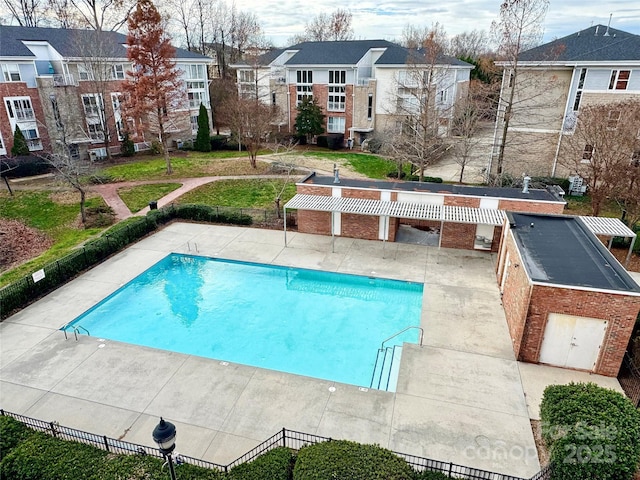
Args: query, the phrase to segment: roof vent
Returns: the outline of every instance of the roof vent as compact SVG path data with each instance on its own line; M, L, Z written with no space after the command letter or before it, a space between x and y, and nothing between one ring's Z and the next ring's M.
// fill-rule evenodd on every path
M609 21L607 25L607 28L603 36L609 36L609 30L612 17L612 13L610 13L610 16Z
M596 25L594 36L597 36L599 27L599 25Z
M531 177L527 176L525 176L523 180L523 188L522 193L527 194L529 193L529 188L531 180Z

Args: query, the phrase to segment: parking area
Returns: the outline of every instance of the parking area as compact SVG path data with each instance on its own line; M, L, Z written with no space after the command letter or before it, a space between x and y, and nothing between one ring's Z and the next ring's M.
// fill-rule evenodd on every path
M286 248L282 232L247 228L176 223L135 244L0 324L0 407L6 410L141 444L153 446L151 434L160 414L175 423L178 429L177 452L219 463L228 463L284 427L325 436L379 444L392 450L528 478L540 469L530 424L538 406L524 394L529 390L532 398L544 385L555 382L551 367L532 366L524 372L514 357L494 273L494 258L487 253L414 245L336 238L333 254L330 237L288 232ZM404 350L395 394L219 361L125 344L88 336L66 340L59 328L171 252L189 253L232 259L413 281L425 283L421 324L424 329L424 346L410 345ZM616 389L616 381L591 375L590 381L606 381Z

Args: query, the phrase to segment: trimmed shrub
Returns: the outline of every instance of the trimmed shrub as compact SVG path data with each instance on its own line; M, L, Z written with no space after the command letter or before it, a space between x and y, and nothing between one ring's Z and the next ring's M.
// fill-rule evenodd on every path
M120 150L123 157L130 157L135 155L135 147L134 143L130 137L128 132L125 131L123 137Z
M231 480L287 480L291 479L292 472L295 459L293 452L289 449L284 447L279 447L259 456L254 460L248 463L237 465L230 470L228 477Z
M364 445L349 441L340 440L325 442L300 448L293 473L293 480L330 480L334 479L365 480L408 480L413 478L414 473L405 461L388 450L375 445Z
M447 475L440 472L426 471L414 474L414 480L449 480L452 478Z
M553 468L552 480L582 480L587 479L610 480L630 480L636 471L640 460L640 411L635 408L631 401L618 392L600 387L592 383L574 383L567 385L551 385L545 389L540 409L542 424L542 436L550 451Z
M344 147L344 135L342 134L330 134L328 135L327 136L327 146L329 149L336 150L340 149Z
M2 160L4 164L2 171L2 177L17 178L50 173L53 169L52 165L45 159L34 155L26 155L18 157L6 157Z
M8 416L0 416L0 460L4 458L14 449L28 438L34 431L22 423Z
M198 127L196 139L193 145L193 149L197 151L203 152L207 152L211 151L210 132L209 120L208 113L206 109L201 102L199 109L198 122Z

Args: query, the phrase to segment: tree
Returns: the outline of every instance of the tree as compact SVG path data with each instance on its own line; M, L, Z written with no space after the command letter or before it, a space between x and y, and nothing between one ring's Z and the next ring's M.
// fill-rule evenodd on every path
M11 155L14 156L29 155L30 152L25 138L19 126L16 123L13 140L13 145L11 149Z
M207 152L211 151L210 128L209 123L209 119L207 111L203 104L200 104L198 119L198 127L197 134L194 146L194 150L202 152Z
M420 47L411 49L406 61L407 68L398 74L393 89L390 93L394 110L389 112L394 124L387 125L385 129L387 138L384 143L384 151L398 162L400 166L408 160L418 172L419 180L423 181L425 168L441 159L449 148L443 139L447 129L443 124L450 116L452 92L451 88L455 83L454 74L442 64L443 48L442 39L447 37L441 27L436 23L433 28L422 30L425 36L419 39L415 36L411 36L411 42L419 42Z
M80 16L82 24L88 28L99 32L104 31L117 31L125 24L134 6L130 0L69 0L75 9L76 15Z
M267 141L272 129L272 123L275 113L271 107L265 104L256 98L245 98L238 96L227 98L224 108L228 123L229 128L238 141L239 147L245 146L249 155L250 163L253 168L257 168L257 154L260 149Z
M320 13L306 23L304 33L296 36L291 39L291 43L299 43L307 41L313 41L317 42L324 41L339 41L352 40L354 36L352 25L353 14L348 10L339 8L328 15L325 13Z
M38 27L42 16L44 12L45 3L41 0L2 0L2 4L7 8L10 14L10 17L16 20L20 26L31 27Z
M454 36L449 43L449 53L458 58L464 57L476 60L489 52L489 38L487 32L484 30L477 30L476 29L467 32L463 32Z
M131 139L128 131L124 131L123 138L121 144L121 153L123 157L131 157L135 155L135 144Z
M597 217L606 198L618 199L625 210L633 214L638 208L640 197L637 193L640 174L638 164L640 153L640 143L637 137L640 126L640 100L630 100L613 104L599 104L584 106L580 110L574 134L563 137L559 162L573 174L579 175L587 185L591 201L592 214Z
M298 135L304 135L308 144L312 136L320 134L324 132L324 119L325 117L315 98L312 99L305 97L297 108L298 112L295 121L295 130Z
M508 75L508 90L505 96L501 94L500 108L503 120L500 130L500 140L498 145L497 164L496 171L499 178L502 174L507 140L516 102L525 102L524 98L519 98L516 93L520 84L520 68L518 63L521 53L537 45L540 41L542 34L542 24L545 18L550 0L504 0L500 8L500 21L492 25L499 42L499 52L506 64L505 69L505 75Z
M129 59L133 64L133 70L127 72L127 78L122 87L126 97L125 101L127 114L133 118L147 117L148 121L156 127L159 140L162 145L168 174L172 174L172 167L168 149L168 135L166 130L167 122L170 122L170 113L179 108L186 101L180 71L173 60L175 52L163 27L162 19L158 11L150 0L138 0L135 10L128 20L127 53Z

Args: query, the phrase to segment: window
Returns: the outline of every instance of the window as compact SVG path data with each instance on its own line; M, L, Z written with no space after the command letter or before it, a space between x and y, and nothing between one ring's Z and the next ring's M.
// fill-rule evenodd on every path
M367 119L370 120L372 119L373 107L373 94L369 94L368 97L367 115Z
M304 99L309 99L310 101L313 97L313 90L311 85L298 85L296 86L297 98L297 105L301 104Z
M573 111L578 111L579 109L580 103L581 101L582 91L577 91L575 99L573 106Z
M446 103L447 101L448 95L448 91L445 89L438 91L437 96L437 102L440 103Z
M78 66L78 72L79 80L93 80L93 77L92 72L89 71L84 65L80 64Z
M195 92L188 92L189 107L193 109L195 108L199 108L201 103L205 105L206 101L205 93L203 92L193 91Z
M192 134L197 134L198 128L198 119L199 115L191 115L190 118L190 122Z
M122 65L113 65L112 68L112 78L114 79L121 80L125 79L125 75L124 66Z
M609 113L607 121L607 128L611 130L615 130L617 128L619 121L621 117L621 111L615 110L610 110Z
M578 89L583 89L585 80L586 78L587 70L586 68L582 68L581 71L578 84Z
M327 130L328 133L345 133L345 117L328 117Z
M255 81L255 71L253 70L241 70L239 71L240 83L254 83Z
M187 65L184 67L185 75L187 79L206 79L205 71L204 70L204 65L198 64L191 65Z
M98 141L104 141L104 134L101 123L87 123L87 134L91 140Z
M629 80L631 71L629 70L612 70L609 86L609 90L626 90L628 85Z
M310 71L305 70L303 71L299 70L296 72L297 78L297 83L300 84L312 84L313 82L312 75L312 71L308 70Z
M2 66L4 81L7 82L21 82L21 77L18 64L3 64Z
M112 106L114 114L114 121L119 142L124 139L124 134L126 129L123 122L121 108L121 94L116 92L111 93L111 98Z
M31 121L35 120L35 114L29 97L18 97L20 98L6 99L7 110L9 118L18 121Z
M584 148L581 163L590 163L593 157L594 151L594 146L590 144L586 144Z
M515 75L512 71L509 76L509 88L511 88L514 86L515 76Z
M99 94L87 94L82 96L83 105L86 117L98 117L100 114L100 109L101 103L99 100Z
M346 84L346 71L342 70L330 70L329 73L329 84Z
M55 95L51 94L50 96L50 100L53 114L53 117L55 121L56 127L58 130L62 130L64 126L62 121L57 99Z
M198 89L203 90L207 87L205 87L205 82L203 81L186 81L187 89Z
M272 102L272 106L275 107L277 104L276 92L272 92L271 97Z
M345 111L345 105L346 99L345 86L328 86L328 98L327 111Z
M2 136L0 131L0 154L6 154L6 150L4 145Z

